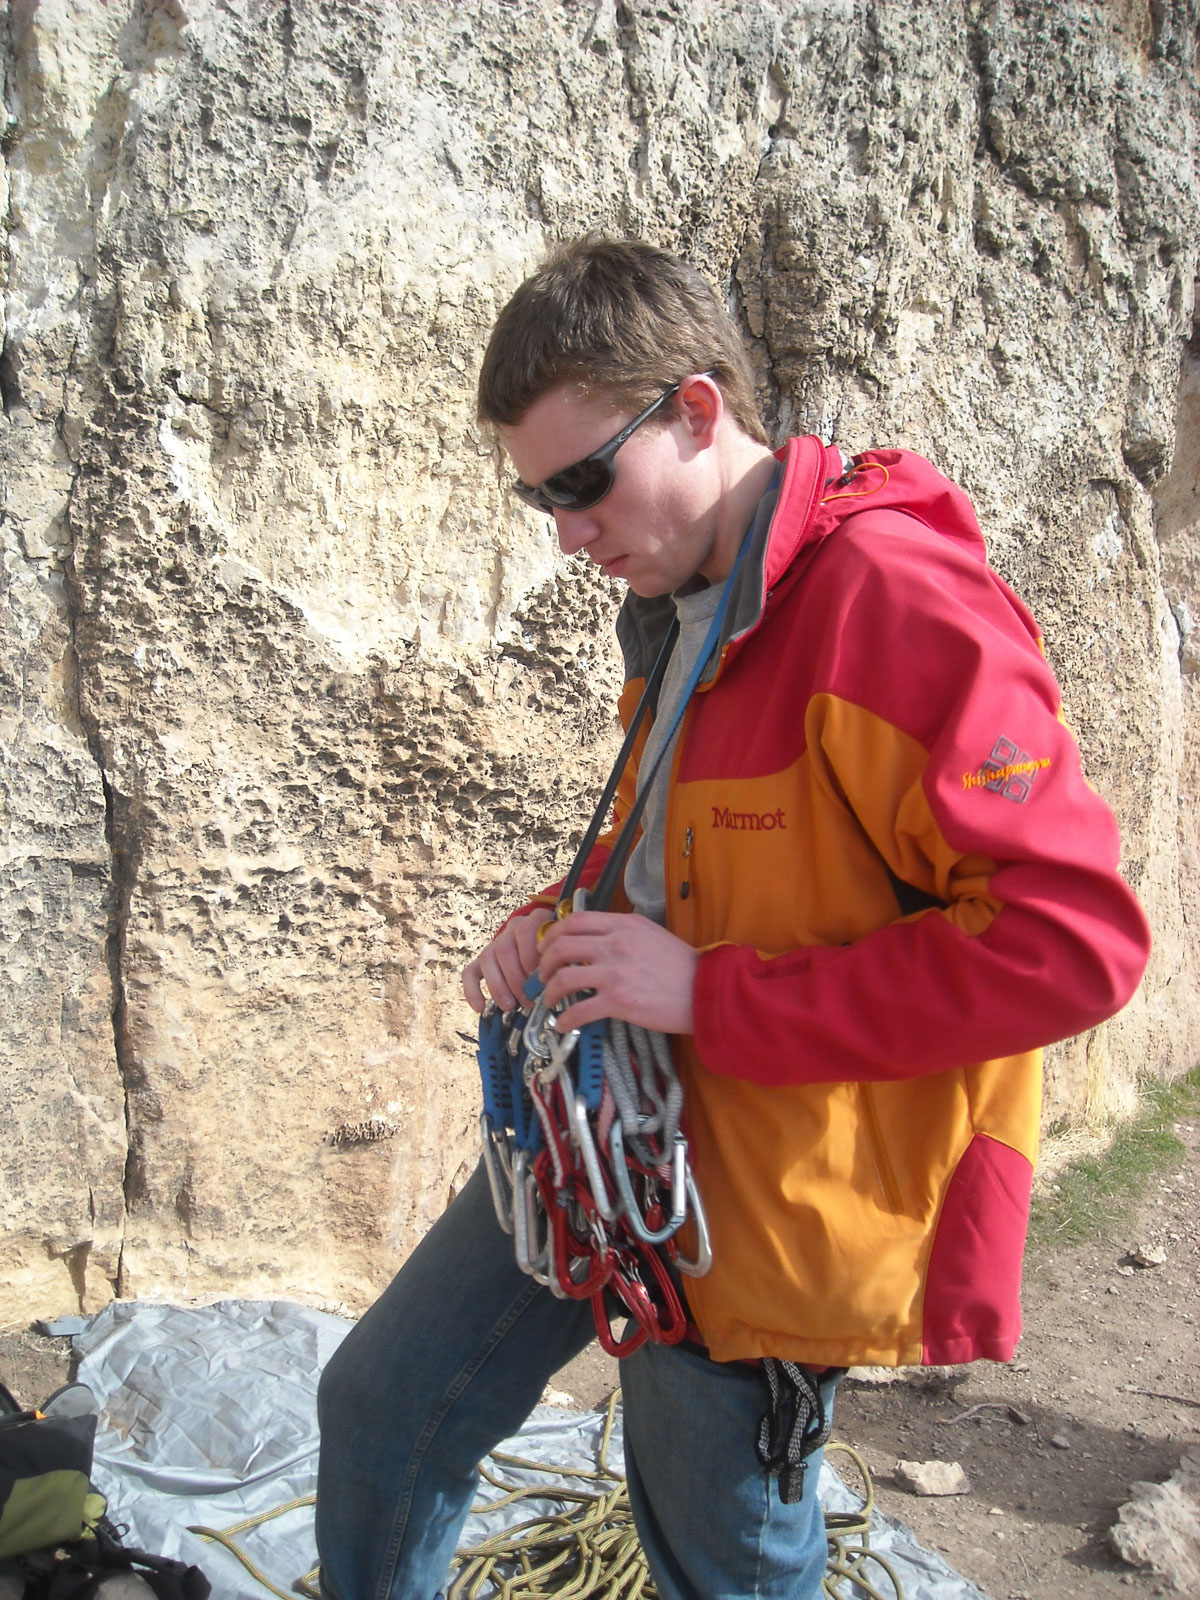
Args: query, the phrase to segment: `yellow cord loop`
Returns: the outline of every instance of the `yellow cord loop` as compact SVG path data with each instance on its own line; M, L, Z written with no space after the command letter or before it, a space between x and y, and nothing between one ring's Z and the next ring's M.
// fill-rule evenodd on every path
M869 487L850 489L824 496L820 504L826 504L839 500L850 498L864 498L878 491L887 485L890 479L889 469L883 463L871 461L861 461L854 464L849 472L839 482L852 482L861 474L871 471L881 472L883 476L881 481L876 481Z
M624 1477L607 1462L619 1397L619 1389L609 1399L596 1470L558 1467L495 1452L489 1459L493 1467L536 1474L545 1481L516 1485L485 1464L480 1474L500 1495L474 1509L481 1512L552 1499L563 1509L534 1516L455 1554L446 1600L480 1600L483 1595L509 1600L658 1600L635 1529ZM904 1600L901 1582L888 1562L869 1548L870 1519L874 1504L873 1489L866 1465L850 1447L831 1441L825 1453L840 1451L850 1459L863 1484L864 1504L859 1513L827 1513L828 1561L823 1588L827 1600ZM227 1549L264 1588L281 1600L294 1600L295 1593L320 1600L317 1568L295 1581L290 1591L274 1585L239 1546L235 1537L289 1511L315 1503L311 1494L220 1530L195 1525L188 1530ZM595 1487L576 1490L554 1480L576 1480Z

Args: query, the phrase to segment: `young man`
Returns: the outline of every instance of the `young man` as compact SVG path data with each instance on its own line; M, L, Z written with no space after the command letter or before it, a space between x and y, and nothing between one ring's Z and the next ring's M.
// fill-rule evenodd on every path
M817 1597L826 1556L814 1458L788 1503L758 1461L757 1427L768 1405L763 1363L795 1362L829 1409L838 1368L1010 1358L1019 1331L1018 1286L1039 1110L1040 1046L1100 1023L1128 1000L1146 963L1146 922L1118 872L1112 816L1086 782L1032 618L986 565L982 538L966 496L916 455L885 449L850 458L809 436L769 449L738 335L703 278L677 259L641 243L591 240L567 248L520 288L499 318L483 363L478 402L518 472L515 493L552 515L560 545L628 585L617 627L629 678L624 715L676 612L682 628L658 707L661 731L741 551L718 640L646 810L621 909L551 919L554 890L517 912L464 972L467 1000L510 1008L536 969L563 1030L609 1016L673 1034L694 1168L712 1232L713 1269L686 1286L694 1330L682 1345L647 1344L622 1363L627 1475L638 1528L662 1600ZM559 1300L518 1270L479 1172L331 1361L323 1381L318 1531L324 1592L338 1600L431 1600L444 1578L484 1454L521 1425L549 1378L593 1337L589 1304ZM597 877L612 837L597 845L582 882ZM631 770L617 810L627 812L637 774Z

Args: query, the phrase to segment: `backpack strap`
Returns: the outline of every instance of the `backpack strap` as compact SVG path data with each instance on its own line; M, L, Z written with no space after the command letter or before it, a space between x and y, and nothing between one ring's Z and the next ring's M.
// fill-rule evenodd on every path
M113 1524L105 1516L96 1526L94 1540L99 1558L97 1564L101 1570L119 1570L136 1572L160 1600L210 1600L211 1584L199 1567L183 1561L147 1552L122 1544ZM53 1594L49 1600L59 1600Z
M209 1600L211 1585L199 1567L123 1545L111 1523L104 1517L97 1525L93 1536L79 1541L62 1551L47 1570L39 1563L22 1563L18 1570L25 1580L24 1600L92 1600L99 1592L101 1600L104 1578L117 1573L131 1573L141 1579L158 1600Z

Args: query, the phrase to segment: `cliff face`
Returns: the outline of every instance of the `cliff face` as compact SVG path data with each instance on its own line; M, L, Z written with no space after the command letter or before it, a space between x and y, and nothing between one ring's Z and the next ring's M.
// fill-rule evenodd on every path
M299 0L11 0L4 28L7 255L0 385L7 478L1 575L0 1069L7 1125L0 1209L0 1316L26 1317L126 1293L282 1293L357 1309L387 1277L473 1162L476 1079L457 971L510 903L559 872L613 748L612 594L556 556L543 522L503 494L504 465L472 423L474 374L494 314L551 241L596 227L682 249L730 291L777 428L924 450L973 494L997 564L1039 616L1093 780L1121 816L1128 874L1156 925L1157 951L1141 995L1119 1021L1052 1054L1048 1114L1095 1112L1127 1102L1134 1075L1195 1062L1200 1015L1187 923L1200 915L1196 851L1200 372L1195 293L1200 252L1196 0L770 4L765 0L413 3Z

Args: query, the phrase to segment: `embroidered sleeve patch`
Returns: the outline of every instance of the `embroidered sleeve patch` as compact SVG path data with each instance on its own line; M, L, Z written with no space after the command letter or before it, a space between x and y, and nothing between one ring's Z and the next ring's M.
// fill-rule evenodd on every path
M1001 735L996 741L990 754L977 770L963 773L963 789L982 788L997 794L1015 803L1022 804L1026 802L1040 770L1051 765L1051 758L1034 759L1013 741Z

